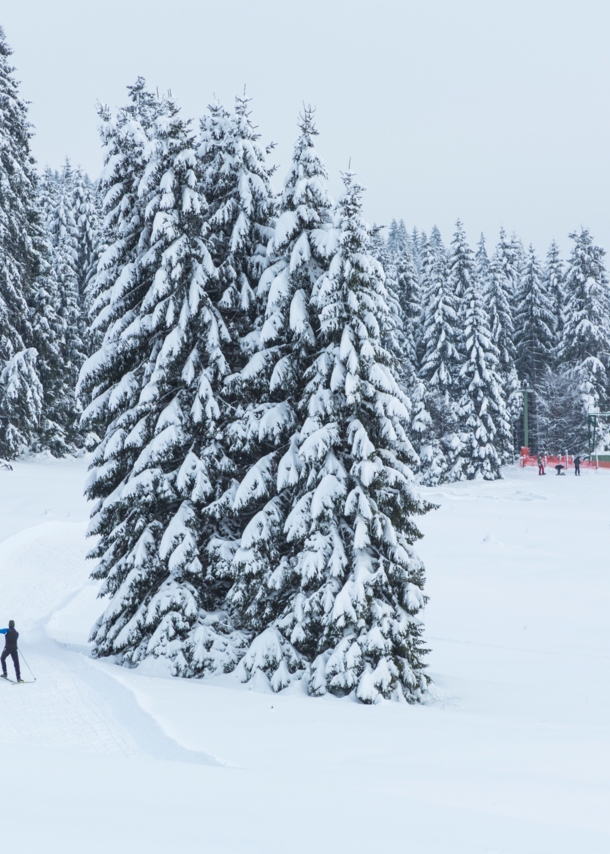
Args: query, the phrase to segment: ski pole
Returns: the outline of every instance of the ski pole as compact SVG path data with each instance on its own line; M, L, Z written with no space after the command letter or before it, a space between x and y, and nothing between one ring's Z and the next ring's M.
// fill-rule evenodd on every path
M21 656L21 658L25 664L33 678L34 682L36 681L36 678L33 673L22 652L19 649L19 653Z

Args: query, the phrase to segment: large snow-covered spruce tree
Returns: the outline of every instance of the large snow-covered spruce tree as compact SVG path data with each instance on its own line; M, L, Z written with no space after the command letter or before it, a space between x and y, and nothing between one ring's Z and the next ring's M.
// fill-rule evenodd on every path
M345 196L337 211L338 245L328 270L313 267L301 236L294 243L287 283L299 268L307 292L294 290L289 308L284 302L294 333L306 336L298 364L303 370L291 388L299 395L292 400L291 435L277 469L277 491L246 529L236 564L241 575L249 578L253 564L258 567L257 588L268 609L258 600L253 614L265 614L267 624L253 642L240 667L244 679L261 669L277 691L294 678L304 677L310 694L355 692L360 701L372 702L381 696L419 700L426 688L419 612L423 605L423 567L410 548L418 533L411 516L427 509L414 492L411 468L415 456L407 437L408 406L392 372L390 355L382 346L382 327L389 322L381 265L369 254L369 234L361 218L361 188L347 174ZM310 118L306 115L294 166L310 171L312 162ZM258 467L259 477L250 480L250 488L265 490L263 467ZM318 208L314 223L328 208L315 185ZM241 597L251 584L238 576L235 591ZM319 246L336 242L322 231L313 240ZM267 410L270 423L281 424L285 413ZM284 363L275 377L281 383L288 366ZM268 457L262 464L268 473L272 464ZM291 194L299 186L289 179ZM302 158L308 150L305 169Z
M107 166L102 181L106 191L107 249L99 261L98 321L105 331L101 349L83 367L81 386L93 399L84 416L93 424L105 426L104 439L95 453L87 493L95 502L90 531L100 537L91 555L100 559L93 576L104 580L102 594L112 598L92 634L96 655L118 654L127 663L136 663L149 655L164 656L173 662L173 673L214 665L227 648L222 641L215 645L217 632L206 625L202 602L222 603L223 593L215 597L199 556L197 504L208 503L214 488L209 461L194 428L204 420L203 434L213 429L218 410L209 375L224 369L220 344L222 326L204 291L208 276L216 275L202 240L202 204L193 136L172 102L147 93L141 80L131 89L132 105L120 111L116 121L103 111Z
M362 219L362 190L349 172L344 176L345 194L338 207L339 247L328 272L318 283L312 298L320 313L320 352L308 373L304 398L308 416L302 428L298 451L301 462L299 498L287 522L288 538L296 547L295 571L299 583L293 603L280 624L293 642L318 654L310 670L309 689L312 693L345 693L355 690L359 699L369 703L381 696L419 700L426 688L423 661L422 625L418 615L423 605L423 566L410 548L419 534L412 517L426 509L413 487L414 452L408 439L409 409L395 378L390 354L383 349L381 331L389 319L381 270L368 253L368 231Z
M219 114L225 129L212 141L207 131L200 145L170 99L155 100L139 83L132 91L133 104L113 122L106 115L109 150L105 177L109 244L100 261L101 290L97 302L106 329L102 348L84 367L82 385L94 398L86 417L106 422L105 437L96 455L88 494L99 498L91 528L102 537L93 555L101 558L94 575L105 580L102 592L113 597L92 634L97 655L119 654L126 663L136 663L151 655L168 659L173 673L187 676L234 668L243 638L234 631L223 607L230 582L225 575L241 531L233 506L237 471L228 424L237 417L224 381L246 361L234 332L245 326L236 319L241 311L247 316L252 290L246 277L256 275L257 228L265 229L272 208L262 154L258 151L253 130L239 110L235 117ZM259 175L250 170L249 154L259 162ZM209 186L211 206L201 190Z
M147 218L142 186L153 147L157 121L166 111L166 105L146 90L142 79L130 91L131 103L113 119L108 110L101 110L102 136L106 149L101 185L105 196L105 214L108 247L100 259L96 280L95 325L103 331L103 343L82 368L79 391L91 402L82 416L85 424L98 430L103 438L93 458L86 494L94 501L90 532L100 538L89 556L100 558L93 577L104 579L102 594L113 597L92 634L97 655L120 654L131 660L146 631L138 617L141 605L162 582L164 573L158 550L164 526L155 524L156 512L166 486L162 467L134 469L155 428L154 405L141 399L155 366L149 318L143 319L142 304L152 282L142 261L150 245L152 223Z

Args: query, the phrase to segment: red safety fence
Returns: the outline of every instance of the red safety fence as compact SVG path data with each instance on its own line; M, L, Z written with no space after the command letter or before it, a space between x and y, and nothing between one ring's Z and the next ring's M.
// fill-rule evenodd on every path
M564 455L560 456L550 455L542 455L544 467L553 469L555 466L560 464L564 466L564 470L574 469L573 455ZM610 460L598 460L594 457L587 459L581 457L580 468L610 468ZM538 456L529 454L529 448L522 448L521 450L519 463L521 467L530 466L538 466Z

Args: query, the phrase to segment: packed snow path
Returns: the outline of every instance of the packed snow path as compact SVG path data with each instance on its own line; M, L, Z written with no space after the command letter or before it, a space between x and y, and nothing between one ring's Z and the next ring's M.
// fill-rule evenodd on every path
M461 484L425 491L441 507L421 521L426 537L418 547L427 564L429 604L425 616L437 701L417 708L387 703L367 708L348 700L306 698L295 688L279 696L245 688L228 676L208 682L166 679L152 665L133 672L88 658L87 633L101 607L84 558L87 509L81 496L86 467L84 461L27 461L0 475L0 624L16 619L22 651L37 677L35 685L0 684L0 738L3 762L4 844L17 851L114 852L185 850L215 852L349 852L415 850L424 854L545 854L580 851L596 854L610 850L609 788L610 748L610 570L608 561L610 472L538 478L534 470L508 470L504 482Z
M104 674L91 659L54 642L54 626L58 627L57 637L61 640L70 639L70 615L74 608L74 600L78 600L80 618L89 613L94 620L101 607L96 599L97 586L87 581L85 524L81 522L49 521L24 530L0 542L0 585L3 613L16 615L24 655L22 679L31 680L35 674L37 681L30 687L6 692L10 685L2 683L5 691L0 698L2 705L2 739L4 743L37 745L43 747L71 748L98 753L118 753L131 756L159 753L160 758L183 758L186 752L170 741L138 707L132 696ZM202 754L191 754L194 761L206 761ZM12 662L8 660L9 675L14 678ZM77 631L77 639L84 643L86 636L79 637Z

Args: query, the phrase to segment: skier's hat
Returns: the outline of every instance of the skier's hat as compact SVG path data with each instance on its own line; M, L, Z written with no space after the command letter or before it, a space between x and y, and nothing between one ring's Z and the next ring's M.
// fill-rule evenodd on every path
M9 628L14 628L15 626L15 622L14 620L10 620L9 623Z

